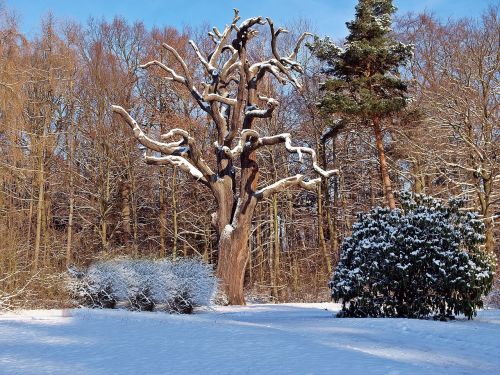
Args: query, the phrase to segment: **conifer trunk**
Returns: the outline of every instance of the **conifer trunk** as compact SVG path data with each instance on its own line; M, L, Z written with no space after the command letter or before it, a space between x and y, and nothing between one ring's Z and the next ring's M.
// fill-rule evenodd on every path
M395 209L396 207L392 186L388 170L383 141L383 138L380 123L380 117L375 116L372 120L373 120L373 127L375 135L376 140L376 144L379 158L380 167L380 171L383 185L386 197L387 204L391 210Z

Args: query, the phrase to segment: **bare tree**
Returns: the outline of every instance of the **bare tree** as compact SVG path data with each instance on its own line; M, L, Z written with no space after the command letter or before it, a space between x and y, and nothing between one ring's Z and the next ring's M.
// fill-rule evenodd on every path
M301 146L292 146L290 133L262 137L252 127L256 119L270 118L279 104L276 99L259 94L259 84L269 73L281 84L291 83L298 90L302 86L295 75L302 73L302 68L297 59L300 45L308 34L303 32L292 51L288 56L281 56L277 46L277 36L287 31L282 28L276 30L271 19L259 17L250 18L237 25L240 18L236 9L232 23L221 32L215 27L209 34L216 47L206 58L193 41L189 42L203 66L207 80L197 87L185 62L175 48L163 43L164 48L173 55L182 68L182 74L157 59L144 64L143 68L156 66L170 74L169 79L186 86L192 96L214 125L217 135L213 150L217 161L215 171L209 166L194 139L187 131L175 127L161 138L172 142L160 142L148 137L125 109L119 106L112 106L113 111L122 116L132 129L137 140L148 149L160 154L146 156L146 163L158 165L172 164L187 173L210 190L216 202L217 210L212 216L212 223L218 235L218 265L217 272L230 304L244 304L243 284L248 255L248 242L253 214L258 202L291 186L298 186L308 190L316 190L322 178L328 178L338 171L322 169L317 162L316 152L312 148ZM259 188L259 168L255 154L259 148L283 143L289 153L296 154L301 162L303 154L308 154L312 160L313 169L320 177L309 180L302 172ZM254 26L265 25L267 20L270 29L272 57L263 61L251 62L247 43L259 33Z
M432 184L446 186L445 192L464 197L482 214L486 229L486 249L493 252L495 248L495 221L498 217L500 169L498 161L499 145L499 99L498 95L500 62L498 6L488 8L479 20L466 19L441 23L428 15L410 16L401 19L399 23L400 33L415 45L416 55L409 72L415 83L414 106L420 112L415 125L419 128L407 130L404 134L405 155L412 158L419 175L424 176L425 170ZM419 184L426 186L424 181Z

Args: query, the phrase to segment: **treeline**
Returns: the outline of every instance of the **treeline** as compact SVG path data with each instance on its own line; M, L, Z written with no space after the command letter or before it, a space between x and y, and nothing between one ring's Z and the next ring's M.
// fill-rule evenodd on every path
M163 52L160 44L166 42L180 52L194 78L202 76L197 58L187 41L193 38L204 53L212 47L210 38L196 29L177 30L171 27L147 30L142 23L130 23L119 17L110 22L93 20L84 25L58 22L50 16L43 19L39 35L29 39L21 33L14 19L3 10L0 27L0 287L4 293L22 291L22 299L48 304L61 300L60 275L69 265L86 266L93 260L124 255L138 257L199 256L214 264L217 260L215 232L211 224L212 200L178 168L146 166L142 151L121 119L111 112L111 104L119 104L131 112L148 134L164 133L174 127L188 130L205 151L214 148L213 126L185 88L174 84L159 70L147 75L138 66L146 61L161 60L176 68L177 61ZM401 73L410 83L411 103L405 110L382 123L390 176L396 191L404 189L440 197L459 196L467 200L468 208L480 211L487 228L486 250L498 252L499 191L499 114L498 97L500 57L498 7L491 7L479 18L442 22L429 15L407 15L396 20L395 33L402 42L415 44L415 57ZM299 57L305 71L300 92L271 84L261 89L281 102L273 116L256 124L261 135L291 132L296 142L316 149L324 167L340 169L341 174L326 181L316 193L290 190L274 195L258 207L249 242L250 259L245 284L253 294L271 296L276 300L314 300L328 296L326 284L338 259L340 242L349 235L356 213L385 203L373 133L368 126L353 119L336 128L335 119L319 112L317 104L324 78L321 63L305 49ZM288 175L291 167L285 148L264 149L258 154L262 185L267 185ZM298 21L282 41L284 50L309 24ZM262 33L256 43L268 46L269 35ZM266 55L265 48L251 53Z

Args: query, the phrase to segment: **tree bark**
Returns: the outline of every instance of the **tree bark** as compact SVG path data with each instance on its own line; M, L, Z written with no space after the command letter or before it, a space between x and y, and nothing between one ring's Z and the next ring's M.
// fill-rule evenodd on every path
M380 121L381 121L379 117L373 117L373 127L375 135L376 141L376 145L379 157L380 171L383 185L386 197L386 201L392 211L396 206L393 192L390 177L388 171L387 162L385 157L385 153L381 128Z
M44 164L45 150L46 128L44 124L44 128L42 136L41 147L39 156L38 175L38 196L37 209L36 230L35 239L34 256L33 269L36 271L38 268L40 255L41 237L43 221L43 214L45 206L44 200L45 196L45 175Z
M122 220L123 234L122 241L125 246L129 243L131 237L130 200L130 187L129 183L127 179L124 179L121 184L121 188Z
M317 196L318 196L317 209L318 231L318 236L323 259L327 273L331 274L332 270L331 257L326 243L325 236L324 220L323 219L324 205L327 209L327 225L330 241L332 241L334 235L329 208L330 204L329 199L328 185L326 179L322 179L321 183L318 187ZM323 140L319 141L317 139L318 147L318 152L321 164L324 170L326 167L326 156L325 143Z
M176 181L176 167L174 167L172 173L172 194L171 198L172 210L172 217L173 233L172 258L175 260L177 256L178 232L177 212Z
M321 185L318 186L317 195L318 199L317 206L318 233L319 245L320 245L321 253L325 267L325 271L329 274L331 274L332 270L331 262L330 257L326 243L324 232L323 213L323 203Z
M234 228L230 225L227 225L221 236L219 243L219 258L218 262L217 275L222 284L222 287L228 299L229 305L245 305L245 300L243 291L244 283L245 270L248 259L248 239L250 231L248 226L244 224Z
M166 248L166 242L167 212L167 207L165 193L166 188L165 183L165 168L161 168L159 175L159 221L160 229L159 227L160 245L160 257L166 257L167 253Z

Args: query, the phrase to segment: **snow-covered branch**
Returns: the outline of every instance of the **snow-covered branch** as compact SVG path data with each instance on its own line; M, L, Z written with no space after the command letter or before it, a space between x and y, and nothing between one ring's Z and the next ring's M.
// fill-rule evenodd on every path
M234 16L231 25L227 25L221 34L215 26L213 29L213 33L209 33L216 44L216 49L212 52L210 56L209 65L213 66L217 65L217 62L221 54L226 48L231 47L227 45L232 31L237 29L236 25L240 18L238 9L234 9ZM233 47L233 53L236 51Z
M247 107L245 111L245 122L246 122L253 118L267 118L271 117L274 110L279 106L279 102L274 98L270 98L260 95L258 95L260 100L266 101L268 108L266 109L261 109L257 107Z
M172 76L167 78L175 81L180 83L187 84L187 80L186 77L184 77L178 74L171 68L167 66L161 62L157 60L154 60L147 63L143 64L139 66L141 69L146 69L150 67L155 65L161 68L167 72Z
M207 61L205 57L204 57L196 44L193 40L189 40L189 43L193 49L196 55L209 74L212 75L216 68Z
M339 173L338 169L330 170L325 170L319 166L316 153L312 148L301 146L293 146L291 142L291 135L287 133L264 137L260 137L258 131L251 129L244 129L241 133L240 139L235 147L231 149L225 145L221 148L225 155L232 159L240 156L243 152L254 151L261 147L284 143L288 152L297 154L301 163L303 160L303 154L308 154L311 156L313 167L316 173L325 178L329 178L335 174ZM285 178L257 191L255 194L259 199L264 198L272 194L283 190L291 186L299 186L308 190L313 190L321 181L321 177L310 180L301 174Z
M18 287L14 293L7 293L0 289L0 311L5 310L9 310L19 308L16 303L12 302L17 298L27 291L29 286L38 276L39 272L34 273L36 274L31 275L27 281L20 287ZM0 280L0 282L3 282L19 273L21 273L18 271L9 275Z
M178 61L182 68L184 76L177 73L171 68L161 62L157 60L151 61L140 66L140 68L146 69L152 66L157 66L169 73L172 76L167 78L180 83L181 83L187 87L193 97L197 102L201 109L210 114L210 108L203 98L194 84L193 84L191 76L189 71L187 65L184 60L175 49L171 46L163 42L162 46L174 55L175 59Z
M190 174L197 180L206 183L214 173L206 163L199 152L196 146L194 138L190 137L188 132L182 129L176 128L161 136L162 139L169 139L178 136L182 136L181 140L168 143L160 142L152 139L145 134L137 123L123 107L113 105L112 110L120 115L129 125L133 130L135 138L145 147L151 150L167 155L162 157L146 156L145 159L148 164L161 164L159 165L169 164L177 166L182 170Z
M271 30L271 47L273 58L265 61L255 63L250 66L249 70L253 78L259 81L265 74L267 72L271 73L280 83L284 84L287 82L291 82L295 87L299 89L302 87L297 78L293 76L292 71L302 73L303 71L302 67L297 60L298 51L305 38L311 34L306 32L301 35L297 41L294 50L286 57L282 57L279 53L277 45L277 38L280 33L284 33L289 32L282 28L275 30L273 21L269 18L266 18Z
M293 186L297 186L302 188L306 190L314 191L321 182L321 178L318 178L310 180L302 174L297 174L297 175L285 178L278 181L274 183L255 192L255 195L259 200L264 199L276 193L283 191L288 188Z
M180 146L184 143L183 139L175 142L167 143L157 141L152 139L145 134L137 123L124 108L120 106L112 105L112 111L120 115L128 124L133 131L136 139L144 146L149 149L169 155L173 154L177 151L180 151Z
M298 153L299 161L303 163L303 154L309 154L312 160L313 168L317 173L323 177L328 178L338 173L338 169L332 170L324 170L318 163L317 156L315 150L309 147L299 146L293 146L290 133L284 133L272 136L260 137L258 131L251 129L243 129L238 144L232 149L226 146L222 147L222 151L230 158L233 159L239 156L244 152L249 151L253 151L261 147L266 146L275 145L280 143L284 143L286 148L289 153Z
M221 103L233 106L237 103L236 99L221 95L214 93L210 93L209 91L211 87L211 85L205 84L205 88L202 95L204 100L208 102L217 101Z
M207 181L199 169L198 169L192 164L188 160L181 156L171 155L159 157L149 156L145 156L146 163L154 165L166 165L168 164L179 167L183 171L189 174L199 181L207 183Z

